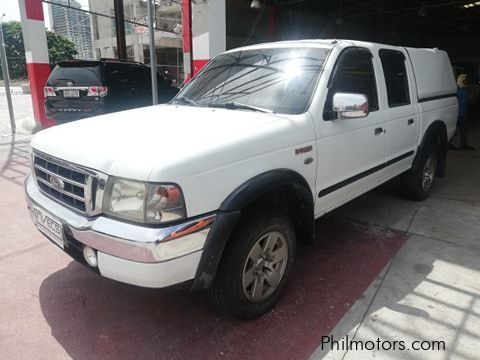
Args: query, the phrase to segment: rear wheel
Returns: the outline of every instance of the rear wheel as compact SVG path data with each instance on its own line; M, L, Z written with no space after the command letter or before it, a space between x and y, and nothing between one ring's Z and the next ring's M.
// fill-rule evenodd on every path
M430 146L420 154L420 160L419 164L415 170L411 170L403 176L402 189L406 197L410 199L420 201L426 199L430 194L437 173L438 163L437 155L433 146Z
M437 167L437 159L436 155L433 151L429 156L426 161L423 169L422 186L422 190L426 192L430 192L432 186L435 178Z
M229 241L214 281L209 291L210 297L220 312L244 320L255 318L269 311L280 297L295 257L295 236L292 224L288 218L282 214L272 214L262 213L244 219L238 226L232 237Z

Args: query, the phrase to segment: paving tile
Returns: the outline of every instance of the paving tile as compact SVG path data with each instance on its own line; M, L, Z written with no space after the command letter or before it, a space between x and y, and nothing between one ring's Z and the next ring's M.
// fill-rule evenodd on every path
M463 246L430 239L423 237L413 236L404 246L396 256L367 311L365 307L352 309L353 314L347 313L333 332L336 340L346 339L360 341L386 341L403 340L408 348L416 340L445 341L445 350L416 351L412 349L408 350L375 350L325 351L320 348L312 355L311 359L344 359L348 360L365 359L477 359L480 352L480 266L480 249L471 250ZM365 293L366 297L372 299L372 293L378 290L373 286ZM377 287L380 280L375 281ZM366 311L365 319L361 322Z
M441 209L428 207L421 207L417 213L410 227L410 232L416 234L443 240L450 242L454 242L465 245L471 245L476 247L480 247L480 217L476 215L471 215L466 213Z

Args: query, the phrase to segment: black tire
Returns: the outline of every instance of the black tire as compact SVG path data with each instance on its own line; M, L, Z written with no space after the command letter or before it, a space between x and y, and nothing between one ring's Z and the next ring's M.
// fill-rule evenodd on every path
M212 285L209 289L209 297L216 307L222 314L244 320L249 320L261 316L270 310L278 300L284 288L295 257L296 242L294 229L288 217L279 213L259 213L244 217L237 226L228 242ZM269 262L268 250L264 250L268 243L275 243L276 255L272 257L280 259L287 250L287 258L273 265L274 261ZM266 259L257 258L257 264L252 260L259 249L257 243ZM274 272L267 266L277 266L277 276L273 277ZM273 284L279 275L280 279L275 287L270 286L270 280ZM253 275L256 279L248 287L249 281ZM266 235L272 235L268 239Z
M418 154L419 158L418 165L415 169L410 170L402 176L402 180L401 185L404 196L411 200L420 201L424 200L429 197L438 171L438 159L434 144L429 144ZM427 182L427 172L430 179Z

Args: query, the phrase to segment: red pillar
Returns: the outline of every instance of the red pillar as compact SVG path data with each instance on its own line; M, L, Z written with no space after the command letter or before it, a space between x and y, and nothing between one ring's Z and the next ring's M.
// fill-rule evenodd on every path
M183 22L183 30L184 52L186 57L190 60L186 66L190 71L192 76L199 72L203 66L209 62L213 57L226 50L226 0L212 0L204 1L182 0Z
M42 0L19 0L19 4L26 57L27 69L30 87L35 122L43 128L55 125L55 121L46 117L44 105L44 95L43 88L48 78L50 71L46 33L42 3Z
M191 0L182 0L182 41L183 45L184 67L184 82L187 83L191 79L192 75L192 31Z

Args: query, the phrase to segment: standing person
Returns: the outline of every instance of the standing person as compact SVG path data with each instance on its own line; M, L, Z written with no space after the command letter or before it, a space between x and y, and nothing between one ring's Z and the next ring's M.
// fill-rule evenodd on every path
M460 138L460 149L472 151L475 150L472 146L468 145L467 141L468 129L468 124L467 111L469 98L469 94L467 86L468 84L468 76L465 74L460 74L457 79L457 95L459 107L458 117L457 124L457 131Z

